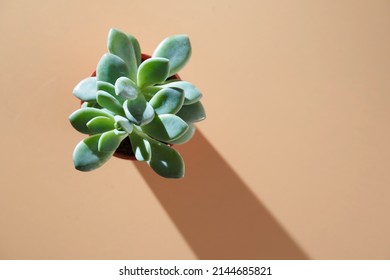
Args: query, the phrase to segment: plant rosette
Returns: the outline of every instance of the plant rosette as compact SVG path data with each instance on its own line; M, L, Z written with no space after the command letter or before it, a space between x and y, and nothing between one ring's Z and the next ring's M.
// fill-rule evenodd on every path
M202 94L194 85L186 81L181 80L177 74L189 60L191 53L191 45L187 35L176 35L168 37L161 42L151 56L141 54L140 45L135 37L112 28L108 35L108 52L102 56L96 68L96 75L84 79L77 84L73 91L74 95L82 101L82 107L70 115L69 120L73 127L80 132L89 136L78 143L73 151L73 161L76 169L82 171L91 171L103 165L114 155L123 158L134 158L139 161L144 161L158 174L167 178L180 178L184 176L184 162L181 156L171 145L184 144L192 138L195 132L194 123L205 119L205 111L200 101Z
M136 160L131 144L130 139L129 137L125 137L122 141L119 146L114 153L113 156L116 157L123 159L130 160ZM176 73L176 74L168 78L167 81L181 81L181 80L180 76ZM141 62L142 62L152 57L150 55L141 53ZM92 77L96 77L96 71L94 71L91 76ZM83 106L84 101L81 101L81 106ZM172 146L174 144L167 144L168 146Z

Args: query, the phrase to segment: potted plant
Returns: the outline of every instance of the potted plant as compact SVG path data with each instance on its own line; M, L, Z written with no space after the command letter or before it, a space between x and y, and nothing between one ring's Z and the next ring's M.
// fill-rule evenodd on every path
M194 123L205 119L205 113L200 100L202 96L201 92L191 83L181 80L177 73L189 60L191 53L191 45L187 35L176 35L168 37L161 42L151 56L142 54L137 39L133 36L112 28L108 35L108 52L102 56L93 75L80 81L73 90L73 94L82 101L82 106L70 115L69 120L73 127L80 132L89 136L77 144L73 153L73 161L76 169L82 171L91 171L101 166L113 156L146 162L155 172L164 177L171 178L179 178L184 176L184 162L179 153L170 146L188 142L194 134L195 128Z

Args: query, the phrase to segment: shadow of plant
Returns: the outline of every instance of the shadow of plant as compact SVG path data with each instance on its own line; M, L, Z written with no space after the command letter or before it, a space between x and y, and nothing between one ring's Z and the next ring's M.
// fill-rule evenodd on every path
M186 166L185 178L178 180L170 180L159 177L146 164L135 164L146 181L158 199L199 259L308 259L306 255L279 224L222 157L198 130L193 139L184 146L174 146L182 155L185 160Z

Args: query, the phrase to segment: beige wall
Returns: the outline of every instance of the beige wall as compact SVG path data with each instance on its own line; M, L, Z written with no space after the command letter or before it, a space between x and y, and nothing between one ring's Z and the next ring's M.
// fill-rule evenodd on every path
M390 131L389 127L390 113L390 1L384 1L104 1L7 1L0 2L1 161L0 166L0 259L211 259L215 258L280 259L390 259ZM178 147L185 159L187 170L186 179L175 181L159 178L141 164L114 159L98 170L90 173L80 173L73 169L71 158L73 146L84 137L72 129L66 117L79 106L71 91L75 84L92 72L105 49L106 34L112 26L136 35L144 51L150 53L161 39L172 34L189 33L193 46L193 57L181 76L196 84L203 92L208 119L198 125L200 131L189 145Z

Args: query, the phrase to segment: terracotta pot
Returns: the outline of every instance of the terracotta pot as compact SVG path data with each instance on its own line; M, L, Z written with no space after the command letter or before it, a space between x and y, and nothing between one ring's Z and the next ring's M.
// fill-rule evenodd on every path
M121 143L118 148L114 154L115 157L128 160L136 160L132 148L129 137L126 137ZM142 54L141 57L141 61L144 61L150 58L151 56L146 54ZM171 79L181 80L180 76L178 74L172 75L174 76L168 78L168 80ZM91 77L95 77L96 75L96 71L94 71L91 75ZM83 103L82 101L81 104Z

